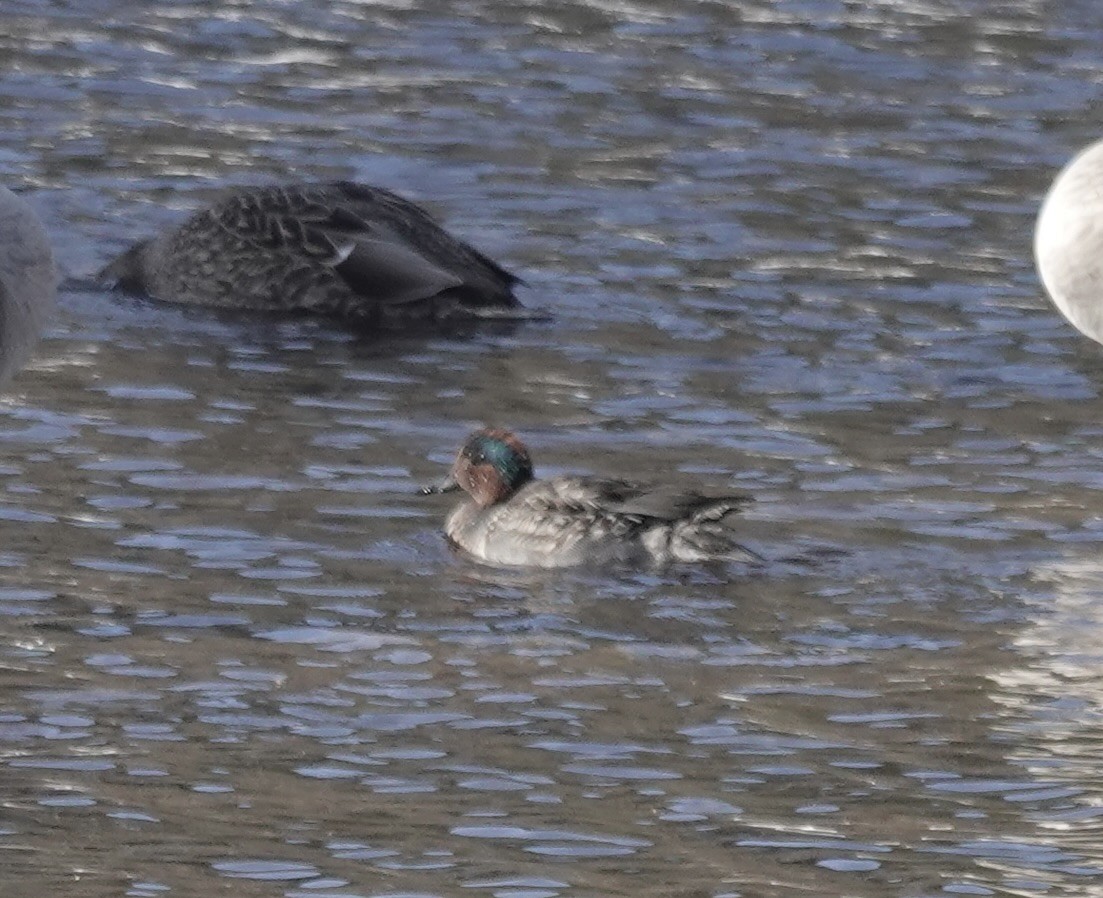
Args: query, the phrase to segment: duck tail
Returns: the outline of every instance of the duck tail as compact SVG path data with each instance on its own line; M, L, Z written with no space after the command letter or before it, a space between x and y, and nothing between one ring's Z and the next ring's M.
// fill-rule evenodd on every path
M736 541L730 529L718 522L707 522L696 524L686 521L673 525L670 532L668 551L672 559L679 562L730 561L759 564L765 561L764 557Z
M732 561L759 564L767 559L737 542L727 518L742 509L750 500L746 497L733 497L708 501L695 510L691 516L654 529L644 537L644 542L655 559L679 562Z

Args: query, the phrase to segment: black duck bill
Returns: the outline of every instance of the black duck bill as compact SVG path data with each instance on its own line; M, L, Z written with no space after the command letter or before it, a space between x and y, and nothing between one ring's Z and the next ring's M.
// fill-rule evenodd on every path
M430 495L447 493L456 491L462 488L451 472L438 481L422 486L418 492L422 495Z

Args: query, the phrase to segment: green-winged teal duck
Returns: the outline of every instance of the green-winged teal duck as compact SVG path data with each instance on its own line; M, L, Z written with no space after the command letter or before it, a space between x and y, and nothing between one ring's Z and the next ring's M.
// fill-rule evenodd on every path
M425 494L463 489L469 494L446 518L445 531L452 543L482 562L499 565L557 567L622 560L657 563L726 560L758 563L762 558L735 541L729 518L751 499L741 494L707 495L674 487L594 477L561 476L535 480L531 459L525 446L510 431L487 428L473 433L461 448L448 476L441 483L424 488Z

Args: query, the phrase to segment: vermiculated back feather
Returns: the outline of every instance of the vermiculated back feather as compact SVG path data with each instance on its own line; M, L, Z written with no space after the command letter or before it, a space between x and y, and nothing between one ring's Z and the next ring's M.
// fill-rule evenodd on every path
M446 526L450 538L474 555L499 563L557 566L643 555L656 562L718 560L758 561L758 557L740 544L725 519L752 500L744 496L713 498L664 486L656 487L605 479L563 476L531 481L507 501L482 509L469 502L455 509Z

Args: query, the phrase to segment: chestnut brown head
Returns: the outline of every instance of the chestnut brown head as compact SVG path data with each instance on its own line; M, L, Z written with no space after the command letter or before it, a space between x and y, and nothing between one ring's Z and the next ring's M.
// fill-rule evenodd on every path
M465 490L479 506L486 507L507 499L533 477L533 468L527 449L514 434L504 429L484 428L472 434L460 450L447 478L439 484L424 489L428 493L444 492L459 488Z

